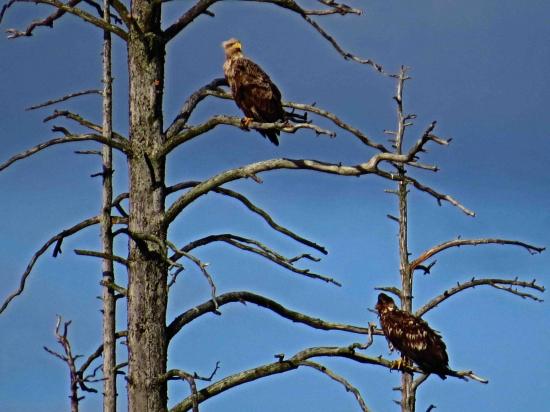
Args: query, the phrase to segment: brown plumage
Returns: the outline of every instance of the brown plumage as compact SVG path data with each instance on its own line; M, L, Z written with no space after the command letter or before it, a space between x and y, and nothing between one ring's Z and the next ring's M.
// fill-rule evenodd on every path
M285 112L282 106L280 91L267 74L255 63L244 56L241 43L236 39L231 39L222 43L226 58L223 66L225 76L231 89L233 97L237 105L244 113L246 117L242 120L245 127L252 120L259 122L271 123L284 120ZM259 133L268 138L273 144L278 145L279 130L259 130Z
M448 356L446 350L446 346L441 337L437 332L430 328L428 324L420 318L397 308L393 299L384 293L380 293L378 297L378 301L375 307L380 319L381 326L385 336L391 345L396 349L400 351L403 356L413 361L421 369L426 373L434 373L438 375L443 379L447 379L445 375L455 373L448 367Z

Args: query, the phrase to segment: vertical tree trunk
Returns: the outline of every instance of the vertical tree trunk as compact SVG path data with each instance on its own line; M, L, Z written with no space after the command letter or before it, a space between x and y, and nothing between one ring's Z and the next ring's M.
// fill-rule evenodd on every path
M397 193L399 200L399 243L401 286L401 309L408 312L412 312L412 300L413 274L410 268L408 245L408 208L407 201L408 193L407 184L401 180L398 185ZM396 135L396 154L402 154L403 141L405 134L407 118L403 110L403 93L404 83L408 78L406 74L406 68L402 66L399 74L395 99L397 103L397 109L398 129ZM415 392L413 389L413 374L404 372L401 381L401 412L415 412ZM398 173L403 179L406 174L405 166L398 166Z
M130 95L130 137L132 152L128 158L130 186L130 204L129 227L131 237L129 244L128 329L129 363L128 391L129 412L159 412L166 411L167 395L165 382L159 382L158 378L166 372L167 344L165 325L167 299L165 247L157 242L137 240L141 234L152 235L162 243L166 240L166 228L163 222L165 197L164 190L165 158L155 159L154 154L163 141L162 102L164 78L164 46L160 29L161 1L133 0L131 7L132 17L135 23L130 29L128 44L128 56Z
M108 287L104 286L102 295L103 303L103 375L104 379L103 386L103 412L116 412L116 336L116 301L113 290ZM103 171L101 236L103 252L109 255L113 255L113 240L111 218L111 206L113 194L112 183L112 148L105 144L102 151ZM111 37L110 32L104 30L103 55L103 135L110 139L112 135L112 90L111 57ZM103 281L109 283L114 282L114 272L113 261L109 259L103 259L102 264ZM110 23L110 9L109 0L104 0L104 19Z

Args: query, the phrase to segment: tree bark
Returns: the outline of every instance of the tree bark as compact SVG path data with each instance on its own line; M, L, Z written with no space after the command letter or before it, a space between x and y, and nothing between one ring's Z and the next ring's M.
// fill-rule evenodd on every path
M116 376L116 301L113 289L104 286L102 295L103 303L103 371L103 412L116 412L116 399L117 395ZM113 197L112 176L112 148L108 145L104 145L102 150L103 170L102 204L101 223L101 236L103 252L109 255L113 255L113 240L111 216L111 205ZM111 45L111 33L104 30L103 53L103 136L108 139L112 139L112 76L111 64L112 60ZM114 284L114 265L112 259L102 259L102 266L103 281ZM104 20L110 24L110 0L104 0Z
M158 242L138 240L140 234L150 235L165 243L167 230L163 221L165 197L164 189L165 159L154 159L154 153L163 143L162 101L164 78L164 59L165 47L161 33L161 2L151 2L144 0L133 0L131 7L132 17L135 23L130 26L128 42L128 57L130 96L130 132L131 152L128 158L130 193L129 229L131 236L129 241L128 332L129 365L128 398L130 412L166 412L167 396L166 383L159 381L159 377L165 374L167 358L166 317L167 293L167 268L164 257L166 253L164 246Z

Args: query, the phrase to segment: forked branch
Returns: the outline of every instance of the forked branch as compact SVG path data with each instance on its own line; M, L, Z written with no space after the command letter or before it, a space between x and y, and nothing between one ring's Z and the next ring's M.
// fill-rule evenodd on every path
M520 241L504 239L494 238L468 239L459 239L448 241L438 245L425 251L411 263L411 270L413 270L430 258L443 251L454 247L483 245L490 244L505 245L509 245L521 247L527 250L531 254L541 253L546 249L543 247L539 247L525 243Z
M523 281L516 278L512 279L490 278L479 278L481 279L472 278L471 280L461 283L457 282L456 286L453 287L446 290L441 294L437 296L416 311L416 316L422 317L424 314L452 296L467 289L474 288L477 286L488 286L519 296L524 299L527 298L538 302L542 302L542 300L532 293L523 292L517 288L529 289L543 293L545 288L537 284L535 278L531 281Z
M359 363L377 365L391 369L394 363L381 357L372 357L357 353L349 347L312 347L299 352L290 358L285 359L284 355L276 355L280 359L275 362L267 364L231 375L205 388L198 391L196 398L197 402L200 403L227 390L239 385L272 375L286 372L304 366L304 362L317 357L335 357L346 358ZM170 412L182 412L190 410L192 406L192 399L190 396L170 410ZM407 368L411 371L418 372L417 368Z
M238 117L221 115L215 115L205 122L185 129L168 140L156 154L157 158L165 156L180 145L206 133L220 125L227 125L243 129L242 123L242 119ZM312 130L318 135L327 135L334 138L335 133L310 123L302 123L294 124L283 122L268 123L252 122L248 126L249 129L262 130L278 130L287 133L293 134L302 129L308 129Z
M61 144L88 141L93 141L106 144L125 153L130 153L130 145L125 141L113 138L114 139L107 139L103 136L96 134L82 134L74 135L70 134L62 137L52 139L37 145L23 152L16 154L6 161L0 164L0 171L2 171L18 161L29 157L49 147Z
M118 36L123 40L127 40L127 33L121 28L113 24L108 23L101 18L96 17L80 8L75 6L82 0L70 0L66 3L56 0L11 0L3 7L0 13L0 23L5 12L16 3L25 3L46 4L54 7L58 10L44 19L34 22L24 31L20 31L15 29L7 29L8 38L15 38L23 36L30 36L36 27L41 26L45 26L52 27L54 21L61 17L64 13L70 13L99 28L110 32ZM85 1L89 3L95 3L92 1Z
M55 332L56 339L63 350L63 355L45 346L44 349L49 353L66 363L69 369L70 375L70 390L71 412L78 412L79 402L85 397L79 397L78 392L79 388L84 391L97 393L97 390L87 386L86 384L97 380L93 379L94 375L90 375L86 377L77 370L76 365L76 360L82 356L73 354L71 345L68 336L68 329L71 321L64 322L62 332L61 329L61 317L57 316Z

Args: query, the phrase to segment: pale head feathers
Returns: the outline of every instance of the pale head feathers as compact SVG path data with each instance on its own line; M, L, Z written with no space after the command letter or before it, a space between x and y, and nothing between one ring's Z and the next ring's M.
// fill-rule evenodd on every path
M242 46L241 42L237 39L236 38L232 38L228 40L223 42L222 44L226 57L230 57L236 54L237 53L242 53Z

